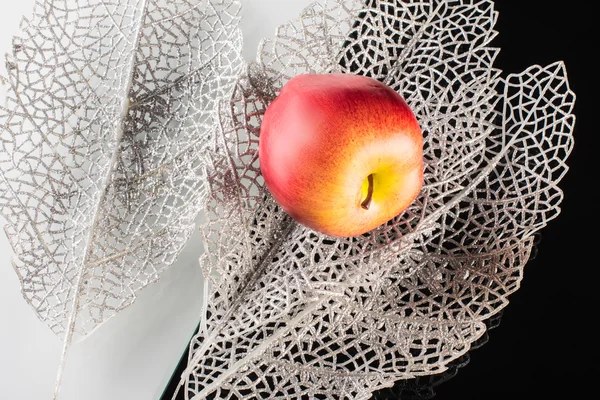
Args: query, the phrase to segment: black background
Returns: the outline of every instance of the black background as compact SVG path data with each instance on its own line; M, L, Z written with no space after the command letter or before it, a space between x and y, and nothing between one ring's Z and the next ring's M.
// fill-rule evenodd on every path
M600 292L597 277L598 258L595 252L600 246L597 239L599 197L597 189L600 155L598 151L598 130L594 123L600 116L600 112L592 110L592 104L597 105L599 65L596 59L600 47L597 40L600 20L589 1L505 0L494 2L499 15L496 29L499 33L493 44L502 49L495 65L506 73L520 72L534 64L545 66L560 59L565 63L571 89L576 93L575 114L574 149L567 161L570 169L559 185L564 192L561 214L542 230L536 257L527 264L520 290L510 296L510 303L503 313L499 326L489 332L490 339L486 344L471 352L469 364L459 370L457 375L436 388L435 400L462 399L588 399L596 392L596 377L591 370L595 362L600 334L596 327L598 296Z
M528 262L520 290L510 296L510 304L504 311L497 327L489 331L489 341L469 354L470 361L455 376L435 387L435 400L530 399L588 399L595 391L596 377L591 370L596 362L600 332L596 326L599 285L597 278L598 257L595 252L600 248L597 238L599 197L597 190L600 156L597 144L599 111L592 111L592 105L599 103L592 97L599 94L597 84L600 73L596 56L600 47L596 38L600 23L591 1L504 0L494 2L499 15L496 29L499 33L492 45L502 49L495 65L506 73L518 73L535 64L544 66L562 59L566 65L570 86L576 95L575 147L567 162L570 168L560 185L564 192L561 214L542 230L536 257ZM381 391L379 399L406 398ZM171 400L172 392L169 388L163 398ZM180 372L175 371L174 381L178 380Z

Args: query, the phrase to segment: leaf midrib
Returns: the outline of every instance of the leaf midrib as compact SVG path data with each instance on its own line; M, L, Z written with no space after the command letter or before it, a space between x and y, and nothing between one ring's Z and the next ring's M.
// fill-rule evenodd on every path
M132 46L130 59L128 63L129 68L127 85L123 93L124 98L122 99L120 119L116 129L114 141L115 147L109 166L101 186L102 192L98 200L97 206L93 216L88 237L84 249L85 255L79 268L76 280L76 285L63 346L60 365L58 370L54 395L55 400L58 398L65 364L75 329L80 301L80 295L83 289L83 277L86 270L86 266L92 254L93 244L96 237L96 232L102 211L102 205L104 204L113 173L116 167L121 150L120 142L124 134L125 128L124 126L129 108L129 93L133 85L135 64L137 57L137 48L141 39L141 30L143 26L150 0L142 0L140 16L140 20L136 28L135 40Z

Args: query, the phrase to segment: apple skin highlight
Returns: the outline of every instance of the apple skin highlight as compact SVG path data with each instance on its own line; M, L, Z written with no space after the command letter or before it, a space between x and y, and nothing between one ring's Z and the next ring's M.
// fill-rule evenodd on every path
M423 135L415 116L402 97L391 88L371 78L349 74L304 74L292 78L282 89L279 95L269 106L263 118L259 141L259 162L266 186L283 210L298 222L316 231L333 236L344 237L360 235L373 229L398 215L415 200L423 185ZM372 196L367 210L362 205L369 192L368 175L372 175Z

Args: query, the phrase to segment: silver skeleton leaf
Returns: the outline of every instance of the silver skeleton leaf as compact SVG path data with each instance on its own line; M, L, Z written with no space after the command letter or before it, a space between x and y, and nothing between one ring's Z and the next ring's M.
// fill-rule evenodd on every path
M66 348L74 336L80 338L134 301L138 290L159 279L160 273L172 264L193 230L206 188L205 169L200 155L214 133L218 100L230 97L243 65L241 58L241 33L238 26L240 3L230 0L37 0L30 20L23 20L19 36L13 39L13 53L7 57L6 99L0 111L0 210L8 222L5 229L14 251L13 263L22 285L22 293L38 315L57 335L65 336Z
M201 261L211 290L199 333L190 344L188 364L177 389L188 399L367 399L376 390L403 379L438 373L466 352L485 332L485 322L508 304L508 296L518 289L537 231L558 215L562 194L557 185L567 171L565 161L573 147L574 94L569 88L564 65L560 62L544 67L532 66L522 73L505 75L492 65L500 49L490 47L498 14L490 0L432 1L371 0L366 2L330 0L308 6L297 21L280 26L274 39L262 41L257 60L240 80L230 103L221 105L221 126L207 154L210 192L205 205L207 222L201 227L207 250ZM298 225L279 208L263 185L257 153L261 116L285 82L296 74L335 72L364 74L385 82L404 96L416 114L424 133L425 180L421 195L407 211L372 232L353 238L332 238Z

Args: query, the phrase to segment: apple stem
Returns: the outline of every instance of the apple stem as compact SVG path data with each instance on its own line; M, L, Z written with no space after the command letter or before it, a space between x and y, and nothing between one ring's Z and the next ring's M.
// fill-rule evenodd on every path
M372 200L373 190L373 174L370 174L367 179L368 179L368 189L367 196L363 202L361 203L361 207L366 210L368 210L370 206Z

